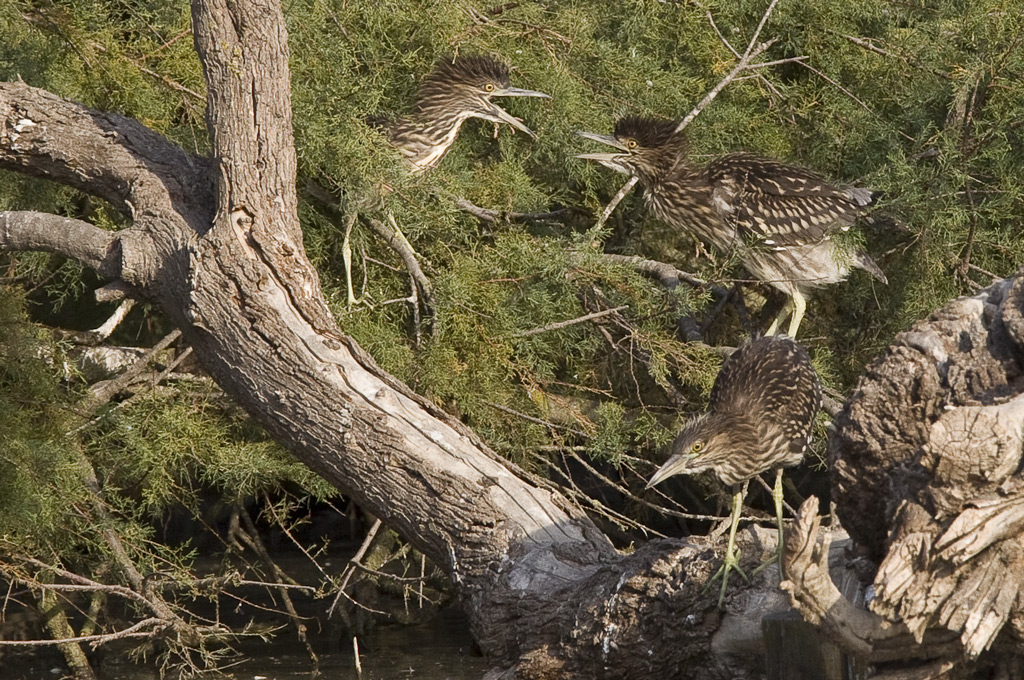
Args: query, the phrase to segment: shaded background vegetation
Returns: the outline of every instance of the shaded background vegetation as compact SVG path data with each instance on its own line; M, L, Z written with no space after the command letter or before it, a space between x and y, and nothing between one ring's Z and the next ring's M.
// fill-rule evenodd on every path
M624 253L667 262L728 289L747 275L725 256L704 254L691 239L646 217L638 196L627 198L603 229L594 220L624 178L572 157L590 149L574 130L608 131L624 113L682 117L736 64L723 38L742 50L766 8L764 2L511 2L494 6L432 2L297 0L285 4L291 42L294 121L301 175L333 190L343 205L383 184L391 187L377 216L390 213L417 251L436 290L436 316L414 332L406 272L394 252L360 225L352 233L356 304L347 303L342 256L343 224L337 213L310 199L300 207L307 249L338 321L383 367L462 419L508 458L560 481L624 545L654 533L704 530L708 524L684 516L716 511L714 481L678 482L668 488L678 501L640 489L684 415L701 408L719 363L714 345L735 346L750 333L738 315L705 289L682 286L672 291L601 254ZM1024 119L1024 6L1019 2L923 2L782 0L761 36L778 39L764 58L807 56L734 83L688 128L694 162L744 148L808 166L832 177L883 191L882 209L903 228L867 229L859 236L890 278L883 288L862 273L813 297L800 333L833 396L840 397L891 336L948 299L971 292L1015 270L1024 251L1021 124ZM103 483L103 494L142 569L192 579L199 524L170 527L167 513L194 517L220 535L239 508L268 524L310 523L309 508L342 500L253 427L206 378L186 369L133 386L86 418L80 409L93 381L75 368L80 347L51 328L89 330L114 310L93 300L96 279L76 264L46 255L3 255L0 316L0 553L40 556L82 573L102 574L106 566L77 469L87 459ZM190 40L188 3L138 0L5 1L0 7L0 78L22 80L93 107L134 117L197 154L207 153L203 78ZM439 58L456 53L491 53L511 65L513 84L550 93L553 100L506 100L505 105L540 135L537 140L471 120L438 170L411 177L370 119L409 111L420 79ZM128 226L107 204L67 188L2 171L0 210L35 209L77 217L114 229ZM111 344L148 347L172 328L141 304L116 331ZM537 212L567 208L557 220L485 223L455 207L455 197L498 211ZM763 329L780 301L762 285L742 286L754 329ZM620 305L628 308L592 322L526 335L522 332ZM691 311L706 328L706 344L683 342L676 321ZM819 465L796 475L801 491L826 491ZM333 536L359 541L362 528ZM671 522L650 504L674 510Z

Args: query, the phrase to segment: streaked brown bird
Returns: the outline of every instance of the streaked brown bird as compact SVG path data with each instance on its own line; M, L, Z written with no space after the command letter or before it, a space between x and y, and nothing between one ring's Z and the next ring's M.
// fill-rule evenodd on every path
M546 93L511 87L508 67L495 59L487 56L474 55L443 59L425 79L420 87L413 113L383 124L392 142L410 163L412 173L417 173L437 166L450 149L463 123L471 118L479 118L499 124L505 123L534 137L534 133L519 120L491 100L500 97L532 97L551 98Z
M612 136L581 132L581 136L614 147L618 152L582 154L576 157L597 161L617 171L637 176L645 192L646 201L657 217L672 226L692 231L704 242L724 253L736 252L751 275L785 293L789 301L765 333L773 335L786 317L790 317L788 335L795 337L806 308L806 298L811 289L844 280L853 266L864 269L884 284L887 278L870 257L861 251L844 248L832 239L836 232L847 231L875 200L875 194L868 189L834 186L813 171L745 153L733 153L716 159L702 167L686 163L688 146L685 135L676 131L677 121L632 116L619 119Z
M718 605L722 606L730 569L739 567L735 551L735 537L749 480L764 471L776 469L776 479L773 494L779 533L779 551L782 545L782 468L798 464L808 449L813 421L822 401L820 381L805 350L793 340L782 335L761 337L742 346L725 360L712 388L708 412L690 421L672 443L670 459L649 479L648 489L674 475L712 470L722 481L733 488L733 504L726 553L720 573L722 581Z
M372 122L383 128L392 143L407 160L410 173L416 174L436 167L449 151L464 123L471 118L479 118L499 124L505 123L534 137L534 133L525 125L491 100L500 97L530 97L551 98L546 93L511 87L508 67L493 57L478 55L443 58L420 85L413 113L391 120L378 119ZM389 211L390 231L383 224L376 229L388 241L394 239L405 244L407 251L415 256L410 245ZM356 302L352 284L349 236L347 231L343 246L349 306ZM362 208L381 207L381 195L390 189L381 185L373 196L365 196L358 202ZM424 276L417 280L428 314L432 314L432 294Z

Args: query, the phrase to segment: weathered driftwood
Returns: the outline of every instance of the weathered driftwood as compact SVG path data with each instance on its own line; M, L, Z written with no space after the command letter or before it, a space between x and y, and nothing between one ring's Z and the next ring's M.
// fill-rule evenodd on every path
M829 444L836 511L851 536L878 565L869 611L857 610L838 594L821 565L816 542L815 505L808 503L794 532L787 539L788 574L795 575L785 586L803 616L828 628L844 645L876 661L916 657L933 659L933 677L972 672L971 660L987 667L1009 664L1010 655L1024 651L1024 600L1020 593L1024 577L1024 478L1021 471L1024 418L1024 275L1002 281L977 295L956 300L896 338L889 351L870 366L835 424L836 430Z

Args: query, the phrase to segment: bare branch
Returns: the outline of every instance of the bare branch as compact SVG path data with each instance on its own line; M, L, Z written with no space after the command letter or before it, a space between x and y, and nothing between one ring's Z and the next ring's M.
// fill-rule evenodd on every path
M669 264L636 256L613 254L606 254L601 257L607 261L630 266L639 273L657 278L662 285L671 290L677 287L680 281L697 288L707 288L717 297L723 298L729 296L729 291L722 287L703 280L687 272L680 270Z
M599 219L596 224L597 228L603 226L614 210L621 201L637 183L640 177L634 175L624 184L604 209Z
M682 132L717 96L725 87L738 78L742 72L765 66L796 61L802 62L807 57L795 57L761 64L752 62L775 42L774 38L754 47L758 37L778 1L772 0L753 35L746 50L736 65L676 126L675 133ZM607 220L618 204L635 185L639 178L634 175L619 191L606 207L597 223L598 227L602 226ZM723 42L735 54L735 49L722 37ZM712 26L718 31L717 27L712 20Z
M754 67L750 63L777 40L771 39L745 54L731 71L699 102L695 108L682 119L676 128L676 132L682 131L687 126L713 101L721 91L744 71Z
M112 398L140 374L158 353L170 346L181 335L181 331L176 329L168 334L150 349L131 367L115 379L95 387L89 397L84 399L81 407L85 417L91 416L100 407Z
M79 344L94 347L107 339L122 322L134 306L136 301L132 298L127 298L122 300L115 311L103 324L92 330L82 332L70 331L63 332L63 337Z
M529 213L509 212L496 211L478 206L466 199L459 197L455 197L455 204L459 209L468 212L483 221L491 223L504 223L538 221L545 221L555 219L570 212L568 208L561 208L553 211Z
M168 215L176 210L190 216L197 209L212 212L212 187L208 176L209 161L193 156L135 120L111 113L99 112L20 82L0 83L0 167L54 180L105 199L125 215L131 217L146 212L155 215Z
M50 646L71 643L78 643L89 642L95 648L101 645L118 639L143 637L148 638L154 637L159 633L159 629L169 625L166 621L155 617L141 620L128 628L112 633L92 635L59 639L39 640L0 640L0 646ZM147 632L141 632L147 628L155 628Z
M399 255L423 297L424 306L428 313L432 315L435 307L432 284L423 272L414 249L402 233L374 218L364 217L364 221Z
M779 0L772 0L762 17L756 29L749 42L746 50L741 61L748 58L751 54L763 28L767 22L776 5Z
M360 547L354 556L350 560L343 573L343 579L338 589L338 593L327 611L328 618L331 617L341 598L345 593L345 589L355 570L355 566L365 555L383 524L378 517L368 531Z
M83 221L40 212L26 211L0 212L0 250L49 252L70 257L93 269L101 276L108 279L119 278L121 268L120 249L117 235Z
M628 308L628 304L614 308L603 310L591 313L572 319L553 323L540 327L524 331L514 333L512 337L525 337L535 335L581 323L608 315Z

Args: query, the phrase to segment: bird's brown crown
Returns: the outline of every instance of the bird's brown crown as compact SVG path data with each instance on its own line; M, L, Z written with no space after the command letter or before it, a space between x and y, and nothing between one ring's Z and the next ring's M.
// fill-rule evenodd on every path
M666 146L672 142L678 141L675 131L678 123L672 120L660 119L642 116L626 116L619 119L615 124L614 136L621 142L628 144L628 140L634 140L639 147L654 149Z
M466 86L480 89L486 92L489 85L491 89L509 88L510 78L508 67L501 62L491 57L482 55L467 55L469 56L447 57L441 59L434 69L425 79L420 89L418 100L422 101L440 93L446 93L456 86Z

